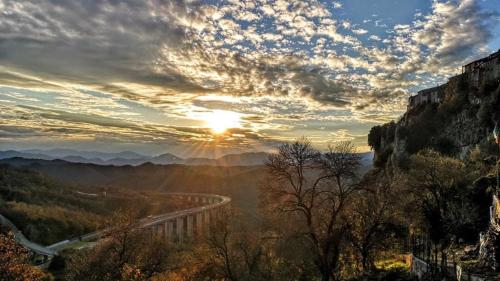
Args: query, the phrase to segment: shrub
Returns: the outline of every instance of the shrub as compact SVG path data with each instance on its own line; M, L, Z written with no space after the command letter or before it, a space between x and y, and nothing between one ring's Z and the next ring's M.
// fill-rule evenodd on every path
M434 149L441 153L442 154L449 156L453 156L457 154L458 150L454 143L448 138L446 137L442 137L438 139L437 140L434 145Z
M371 128L369 133L368 136L368 144L371 148L371 149L375 151L379 151L380 149L382 134L382 127L380 126L375 126Z
M387 148L381 153L378 153L376 159L375 157L374 166L377 167L383 167L389 158L392 154L393 150L392 146L391 146Z

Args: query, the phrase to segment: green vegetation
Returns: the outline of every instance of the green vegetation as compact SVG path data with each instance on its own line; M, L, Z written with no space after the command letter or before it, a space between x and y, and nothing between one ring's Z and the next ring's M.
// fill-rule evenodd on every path
M0 212L14 223L29 239L46 245L95 230L102 221L102 215L106 214L102 202L91 199L81 198L75 195L71 187L56 182L39 173L9 168L8 166L0 166ZM85 210L93 210L91 212Z
M388 123L380 126L376 126L372 127L368 135L368 144L376 153L375 161L374 162L374 166L378 167L382 167L387 161L393 151L393 147L386 144L392 143L394 140L397 126L395 122L392 121ZM384 145L381 143L384 142Z
M432 149L446 155L456 157L460 148L453 136L445 135L446 130L454 119L467 119L471 126L470 130L475 130L479 126L491 131L494 126L493 120L499 120L500 96L500 80L484 81L478 89L471 86L464 76L459 76L451 80L445 88L445 94L444 101L440 104L423 104L407 112L401 121L396 124L392 122L383 125L373 126L368 136L368 144L375 152L375 166L383 167L393 153L393 147L395 139L404 144L404 148L409 155L415 154L426 149ZM469 130L463 126L461 130ZM488 143L483 141L481 145ZM478 98L481 102L477 103Z
M150 191L136 192L116 188L110 191L102 188L91 187L73 186L56 181L39 172L13 168L6 165L0 165L0 213L9 219L31 240L44 245L48 245L94 231L101 226L105 226L105 218L119 210L126 209L133 205L137 212L137 217L145 217L152 214L164 213L191 206L187 202L177 201Z
M57 206L45 206L23 203L25 202L7 202L2 210L2 214L9 218L12 218L16 225L22 226L23 232L26 236L43 245L48 245L69 238L94 231L101 224L103 220L102 216L82 210L72 210Z

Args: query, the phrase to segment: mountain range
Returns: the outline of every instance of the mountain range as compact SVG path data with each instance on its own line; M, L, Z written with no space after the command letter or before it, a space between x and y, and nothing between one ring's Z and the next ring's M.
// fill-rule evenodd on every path
M162 154L155 156L148 156L129 151L125 151L117 153L111 153L92 151L82 151L66 149L62 149L42 150L34 149L32 150L26 150L18 151L14 150L0 151L0 159L4 159L17 157L28 159L51 160L62 160L74 163L84 163L102 165L124 166L127 165L137 166L146 163L160 164L164 165L173 164L196 165L231 166L247 166L262 165L266 160L269 154L262 152L253 152L237 154L229 154L215 159L209 158L181 158L169 153Z
M102 165L123 166L127 165L136 166L146 163L161 164L161 165L178 164L197 166L197 165L214 166L250 166L263 165L268 158L269 154L264 152L250 152L238 154L228 154L218 158L182 158L172 154L166 153L155 156L148 156L129 151L125 151L116 153L92 151L83 151L68 149L54 149L48 150L32 149L30 150L12 150L0 151L0 159L6 159L15 157L28 159L51 160L63 160L67 162ZM362 166L370 166L373 157L373 153L361 153L362 161Z

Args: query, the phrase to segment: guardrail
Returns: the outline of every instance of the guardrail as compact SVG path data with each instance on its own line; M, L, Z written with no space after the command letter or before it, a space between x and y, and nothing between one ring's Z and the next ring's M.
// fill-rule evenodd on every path
M145 229L184 217L206 212L227 205L231 202L231 198L224 196L212 194L196 193L163 193L163 195L170 196L186 197L190 200L195 198L200 199L204 202L210 203L209 205L201 206L154 216L141 219L139 227L141 229ZM90 241L95 240L104 235L105 233L110 231L110 229L105 229L90 233L77 237L58 242L47 247L47 248L56 252L69 246L72 244L84 241Z
M208 203L210 205L206 205L154 216L141 219L139 229L147 229L162 224L182 218L208 212L215 209L228 205L231 201L231 198L224 196L212 194L196 193L162 193L166 196L172 196L187 197L189 201L194 200ZM48 246L43 246L31 241L24 236L10 220L9 220L0 214L0 223L8 227L13 231L16 241L35 253L46 256L52 257L59 251L75 243L83 241L92 241L98 239L110 229L106 229L97 231L61 241Z
M8 219L2 215L0 215L0 224L7 227L13 234L16 241L30 250L38 254L48 256L53 256L55 253L55 251L36 243L31 241L24 236L20 230Z

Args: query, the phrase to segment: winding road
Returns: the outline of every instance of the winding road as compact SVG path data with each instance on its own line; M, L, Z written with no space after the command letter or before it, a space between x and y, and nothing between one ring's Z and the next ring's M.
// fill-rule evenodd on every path
M165 223L171 221L208 212L222 207L227 205L231 202L231 198L214 194L192 193L162 193L166 196L173 196L185 198L189 201L193 200L197 202L207 203L207 205L192 208L153 216L141 219L139 229L148 229ZM64 240L48 246L43 246L31 241L24 236L12 222L0 214L0 223L10 229L13 233L16 241L33 252L45 256L51 257L57 254L61 250L74 244L83 241L92 241L96 240L109 229L102 230L86 234L75 238Z

